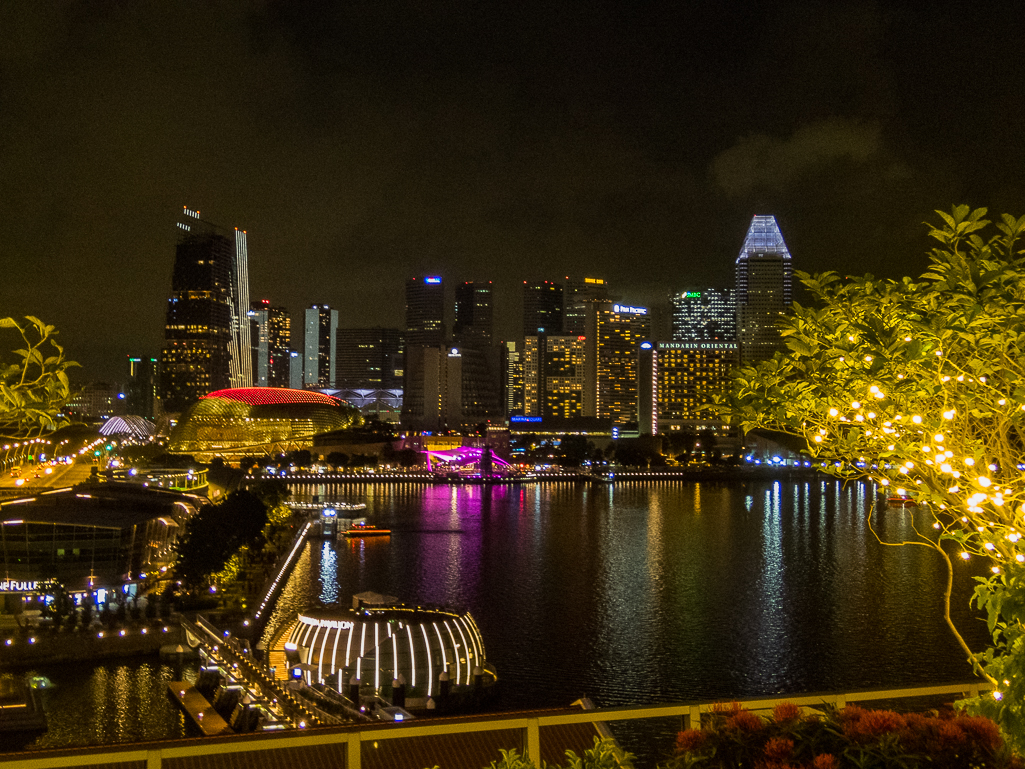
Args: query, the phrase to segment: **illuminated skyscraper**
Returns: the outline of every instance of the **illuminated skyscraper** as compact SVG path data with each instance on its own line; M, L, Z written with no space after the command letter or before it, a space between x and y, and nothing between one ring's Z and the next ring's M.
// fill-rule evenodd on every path
M529 283L525 281L523 303L523 336L543 334L561 334L563 329L563 285L549 281L543 281Z
M405 337L407 348L422 345L444 345L446 340L444 317L444 287L441 276L425 276L406 280L405 299L405 314L406 324Z
M583 416L583 396L586 378L585 356L586 352L585 337L576 335L540 335L525 337L524 365L524 415L551 419L570 419Z
M254 385L262 387L290 387L290 360L289 355L291 340L289 314L285 308L271 306L269 300L252 301L250 315L255 322L253 345Z
M791 257L774 216L754 216L736 263L736 292L738 326L737 330L742 362L747 363L771 358L776 351L785 350L780 333L781 322L792 306L792 270Z
M305 310L304 365L304 386L312 388L335 388L336 367L336 336L338 324L338 311L330 309L328 305L313 305Z
M672 314L672 340L677 341L715 340L732 341L736 339L736 292L732 289L704 288L706 289L681 291L671 296Z
M640 351L640 381L638 389L639 409L639 432L655 434L682 430L692 434L711 431L721 436L732 435L727 426L714 419L700 407L712 402L714 395L725 393L730 385L732 372L739 361L738 343L734 341L673 341L675 342L642 343Z
M585 329L588 303L594 301L605 301L610 299L609 287L604 279L589 277L574 279L567 277L565 285L564 304L562 327L563 333L567 335L584 335Z
M246 233L241 230L227 231L200 219L200 213L186 208L177 224L178 234L165 327L165 339L160 358L162 400L167 411L178 411L208 392L222 388L249 386L252 381L252 362L249 317Z
M637 386L639 345L650 337L650 324L648 308L594 301L589 303L585 337L586 341L585 365L586 375L583 399L583 416L610 419L617 425L637 421Z

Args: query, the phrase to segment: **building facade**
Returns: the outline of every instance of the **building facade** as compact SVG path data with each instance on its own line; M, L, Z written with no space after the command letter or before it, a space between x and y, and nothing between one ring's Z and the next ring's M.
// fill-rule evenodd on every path
M341 389L401 390L404 367L404 342L402 333L399 329L378 327L368 328L341 328L337 330L336 359L336 386Z
M774 216L754 216L736 263L737 332L742 362L752 363L771 358L775 352L785 350L780 331L783 320L792 307L792 270L791 257Z
M335 386L336 370L336 339L338 323L338 311L332 309L327 305L314 305L305 310L304 365L304 387L331 388Z
M567 335L584 335L586 327L587 307L589 302L611 300L608 283L603 279L590 277L575 279L567 277L565 285L562 332Z
M457 285L455 291L455 319L453 327L453 337L456 342L463 345L472 344L490 344L493 337L493 294L491 282L471 281Z
M165 321L165 340L160 354L161 398L167 411L176 412L210 391L230 386L245 386L252 381L252 364L249 313L246 233L241 230L227 231L200 219L199 212L186 209L177 223L178 236Z
M672 309L672 341L692 341L707 340L734 341L736 337L736 292L732 289L704 288L678 292L670 298Z
M269 300L260 300L251 303L250 318L254 321L253 338L253 372L255 386L290 387L290 372L291 320L286 308L272 306Z
M586 345L584 336L568 335L540 335L526 337L524 347L524 415L546 419L574 419L583 415L583 398L586 379Z
M151 420L159 416L159 366L157 358L148 356L128 355L128 382L125 393L125 413L133 415L141 416Z
M586 378L583 400L583 416L610 419L618 426L637 421L637 379L638 351L641 343L649 339L651 331L647 308L603 301L589 302L585 338L586 352L585 356Z
M541 334L561 334L563 329L563 288L561 284L549 281L525 282L523 289L523 336L535 336Z

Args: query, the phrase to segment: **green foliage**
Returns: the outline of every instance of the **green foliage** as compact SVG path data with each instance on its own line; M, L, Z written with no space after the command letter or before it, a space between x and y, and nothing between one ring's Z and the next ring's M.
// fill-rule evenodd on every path
M178 557L175 567L175 576L188 588L204 587L211 575L223 571L233 556L245 547L251 547L261 541L263 528L268 522L266 506L253 494L247 491L234 491L218 504L205 506L186 523L184 532L177 545Z
M949 618L950 581L946 586L947 622L974 664L1000 691L971 707L994 717L1019 751L1025 748L1025 653L1022 630L1025 492L1025 359L1025 261L1021 244L1025 231L1025 219L1004 215L995 225L984 218L986 210L957 206L929 234L941 244L930 252L930 266L919 279L881 280L868 276L842 279L835 273L797 274L813 298L812 306L796 306L783 331L790 353L737 372L733 392L716 406L746 430L768 428L804 438L810 452L838 477L871 479L897 495L911 497L933 513L933 526L896 545L909 544L933 548L953 573L945 542L966 559L980 555L992 561L993 577L980 582L973 600L988 615L994 646L982 655L971 652Z
M578 756L573 750L566 750L566 764L548 764L543 762L541 769L633 769L633 756L629 753L619 751L612 740L596 738L592 748L585 750L583 756ZM523 756L515 749L506 750L500 749L500 760L492 761L485 769L538 769L534 762ZM440 769L437 765L432 769Z
M0 438L16 440L35 437L58 428L68 422L60 413L71 393L66 369L79 365L65 359L63 348L55 341L58 334L55 328L32 316L26 316L23 326L10 317L0 318L0 330L13 330L21 337L15 349L0 352Z

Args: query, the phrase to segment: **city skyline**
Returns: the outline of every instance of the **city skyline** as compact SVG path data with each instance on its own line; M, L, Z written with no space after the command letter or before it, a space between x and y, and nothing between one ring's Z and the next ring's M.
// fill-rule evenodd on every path
M929 244L922 221L958 202L1021 214L1024 118L1013 97L1025 79L1021 9L975 8L967 19L957 5L768 3L727 10L714 3L596 4L580 10L540 3L445 7L390 0L375 4L301 6L261 1L242 7L226 3L169 10L159 5L11 7L0 18L2 146L0 304L10 316L35 315L58 327L70 356L84 364L83 380L119 375L125 353L156 350L172 257L166 235L171 213L185 202L249 232L251 295L292 309L329 301L348 327L361 312L369 325L385 325L402 310L402 289L390 278L439 273L449 282L493 280L496 318L514 317L517 283L582 274L602 276L629 302L649 306L658 295L694 285L729 285L738 233L756 213L774 213L805 269L898 276L920 274Z

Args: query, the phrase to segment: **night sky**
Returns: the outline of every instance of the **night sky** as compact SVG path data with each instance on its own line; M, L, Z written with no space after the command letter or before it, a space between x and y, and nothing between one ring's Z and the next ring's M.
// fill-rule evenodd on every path
M250 294L299 311L314 301L339 307L342 325L402 325L403 279L436 272L450 283L494 279L501 336L516 333L521 281L589 275L607 278L621 299L643 305L685 287L731 283L732 267L752 214L776 214L797 268L895 276L921 271L928 243L921 222L956 202L1025 214L1025 15L1018 4L911 3L537 2L450 2L370 0L363 2L125 2L14 2L0 8L0 316L34 314L58 326L71 357L86 364L78 379L123 378L125 353L158 353L176 238L175 217L184 204L216 223L249 231Z

